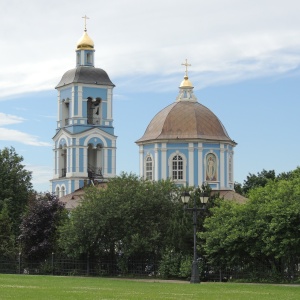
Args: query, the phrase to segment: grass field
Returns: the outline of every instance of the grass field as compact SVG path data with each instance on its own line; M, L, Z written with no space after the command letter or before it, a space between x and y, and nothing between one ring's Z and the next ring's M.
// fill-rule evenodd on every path
M61 300L70 299L74 300L79 299L120 299L124 300L135 299L172 299L181 300L186 299L225 300L249 300L253 299L258 300L272 299L289 300L300 299L300 286L277 285L257 284L223 283L211 283L191 284L183 282L153 281L140 281L120 279L73 277L38 276L28 275L1 275L0 276L0 300L13 299L28 299L33 300L38 299Z

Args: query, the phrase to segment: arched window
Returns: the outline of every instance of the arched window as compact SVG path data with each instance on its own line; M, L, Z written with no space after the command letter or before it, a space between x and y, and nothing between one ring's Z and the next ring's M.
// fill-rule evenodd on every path
M146 179L151 180L153 180L153 165L152 158L149 154L146 158Z
M65 196L65 188L63 185L61 188L61 197Z
M55 195L59 197L60 195L60 191L59 186L57 186L55 191Z
M183 180L183 160L182 156L178 155L175 155L172 160L172 176L173 180Z
M209 181L217 181L218 177L218 173L217 158L214 153L209 153L206 157L206 180Z

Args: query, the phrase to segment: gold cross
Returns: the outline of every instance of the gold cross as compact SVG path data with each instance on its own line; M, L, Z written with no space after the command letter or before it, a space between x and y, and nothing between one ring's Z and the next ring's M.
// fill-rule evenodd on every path
M185 74L185 76L189 76L187 74L188 70L188 66L192 66L191 65L190 63L189 65L186 58L185 63L180 64L186 67Z
M87 31L86 26L86 20L90 18L86 16L86 15L82 17L82 18L86 19L84 21L85 27L84 31Z

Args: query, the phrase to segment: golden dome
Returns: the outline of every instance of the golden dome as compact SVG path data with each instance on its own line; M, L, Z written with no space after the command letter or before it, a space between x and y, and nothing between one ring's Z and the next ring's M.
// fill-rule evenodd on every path
M93 40L89 37L86 31L85 31L82 36L79 40L77 44L77 50L94 50L94 44Z
M184 75L184 80L181 82L180 87L184 87L193 88L193 86L190 80L189 81L187 74L185 77Z

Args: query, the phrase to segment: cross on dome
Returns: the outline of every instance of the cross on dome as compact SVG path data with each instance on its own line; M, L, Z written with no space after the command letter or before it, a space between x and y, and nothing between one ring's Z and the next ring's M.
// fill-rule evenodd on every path
M188 64L187 59L185 59L185 63L180 64L184 66L185 66L185 76L189 76L187 74L188 70L188 66L191 66L191 64Z
M81 17L85 19L84 22L84 31L86 32L87 31L86 26L86 20L90 18L88 17L85 15L86 16Z

